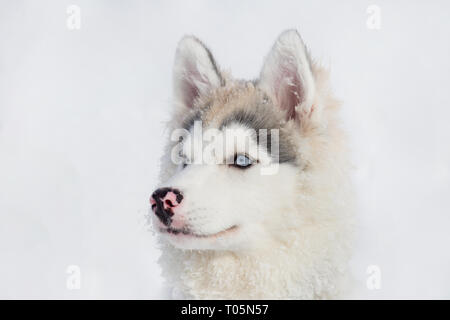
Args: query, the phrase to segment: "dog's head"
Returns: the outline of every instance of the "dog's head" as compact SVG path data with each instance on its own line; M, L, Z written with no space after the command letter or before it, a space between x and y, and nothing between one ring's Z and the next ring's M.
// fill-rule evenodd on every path
M286 31L278 39L266 59L258 81L235 80L220 71L209 50L195 37L184 37L178 45L174 68L175 109L171 126L171 139L163 159L163 181L150 198L155 229L174 246L186 249L224 249L237 250L261 246L266 242L281 241L290 231L310 218L300 212L299 201L308 201L308 186L301 177L308 177L308 167L314 166L314 155L320 154L318 145L322 135L326 134L327 123L323 113L324 105L317 87L317 74L299 34L295 31Z

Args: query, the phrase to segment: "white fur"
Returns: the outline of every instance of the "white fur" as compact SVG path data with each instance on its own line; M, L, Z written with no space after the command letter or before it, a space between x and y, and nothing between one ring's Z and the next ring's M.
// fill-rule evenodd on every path
M169 128L178 128L188 109L196 108L205 101L223 101L225 108L231 108L240 102L258 95L261 90L267 94L287 117L282 130L289 136L297 154L297 164L281 163L276 174L263 176L260 172L262 162L243 170L224 165L190 165L183 169L171 161L170 157L174 142L169 142L162 160L161 186L175 187L183 192L184 197L177 223L187 223L195 233L207 237L198 238L187 235L160 234L162 253L160 262L164 276L171 287L184 298L211 299L304 299L340 297L345 291L347 280L347 263L350 255L353 211L352 190L348 176L349 166L345 141L337 116L338 104L329 91L327 72L309 60L304 45L296 31L288 31L281 35L265 62L258 87L242 88L240 83L227 78L223 87L219 87L221 75L217 75L202 44L194 38L184 38L178 48L175 66L175 113ZM301 81L290 87L300 99L284 99L273 89L288 85L292 75ZM198 96L185 99L181 84L184 80L200 87ZM270 162L270 156L255 144L250 146L251 156L263 162ZM184 68L185 62L191 65L194 60L202 79L194 83ZM240 137L250 134L245 126L237 125ZM220 236L213 236L233 226L238 227ZM219 99L225 92L234 92L226 99ZM154 221L156 229L162 226L155 217ZM288 105L293 101L299 101L301 105ZM185 104L191 99L191 107ZM223 154L224 159L231 155Z

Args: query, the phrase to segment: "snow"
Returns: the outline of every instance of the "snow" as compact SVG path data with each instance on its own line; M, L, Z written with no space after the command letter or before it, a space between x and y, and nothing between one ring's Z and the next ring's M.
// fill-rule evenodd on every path
M358 196L359 230L356 253L352 261L352 270L357 281L356 298L450 298L450 142L449 110L450 56L448 2L377 1L373 3L363 1L260 1L256 2L168 1L30 1L0 3L0 298L126 298L150 299L163 297L161 272L156 262L159 252L145 219L149 196L157 182L159 158L162 154L164 121L168 119L171 93L171 71L176 43L185 34L194 34L208 44L220 65L240 78L257 78L264 57L278 34L286 28L297 28L315 57L330 66L334 90L344 103L343 118L351 138ZM66 8L72 4L81 8L81 30L68 30ZM381 29L367 29L367 7L373 4L381 8ZM370 265L379 266L381 273L381 289L369 290L366 284ZM81 274L81 289L69 290L67 268L71 265L79 266Z

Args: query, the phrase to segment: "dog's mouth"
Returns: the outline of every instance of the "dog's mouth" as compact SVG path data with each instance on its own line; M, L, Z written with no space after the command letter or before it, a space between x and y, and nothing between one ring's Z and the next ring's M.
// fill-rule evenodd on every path
M178 235L182 235L194 237L199 238L214 238L224 236L224 235L236 230L239 227L236 225L234 225L230 227L218 232L209 234L199 234L192 231L187 228L185 228L179 229L170 227L164 228L160 228L160 232L162 233L166 233L168 234L177 236Z

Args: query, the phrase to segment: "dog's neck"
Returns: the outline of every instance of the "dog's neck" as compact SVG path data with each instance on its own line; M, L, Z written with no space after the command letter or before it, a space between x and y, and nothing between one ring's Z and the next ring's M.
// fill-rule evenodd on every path
M177 258L178 264L182 256L182 264L177 275L178 279L166 274L166 278L174 280L172 285L182 292L185 298L224 299L249 298L249 291L254 298L264 295L262 289L268 286L267 280L268 276L277 272L277 267L275 261L279 261L281 254L273 250L269 253L263 254L259 251L251 253L247 253L228 251L185 251L173 248L170 251L164 250L164 255L172 255Z
M337 277L341 277L344 272L345 266L335 261L329 264L320 264L324 270L314 270L322 275L322 279L315 279L310 266L318 260L337 260L332 251L326 252L319 250L324 239L316 236L316 242L307 244L308 248L301 246L299 242L292 242L290 246L274 246L260 250L255 250L243 252L223 251L215 251L181 250L171 246L164 249L160 261L163 268L163 273L171 286L176 288L176 292L181 292L183 297L188 298L213 299L256 299L264 297L265 299L292 298L312 299L317 297L336 296L337 292L326 292L321 289L326 287L328 291L331 286L324 286L325 282L334 283ZM278 286L281 282L284 286ZM336 268L337 264L341 269Z

